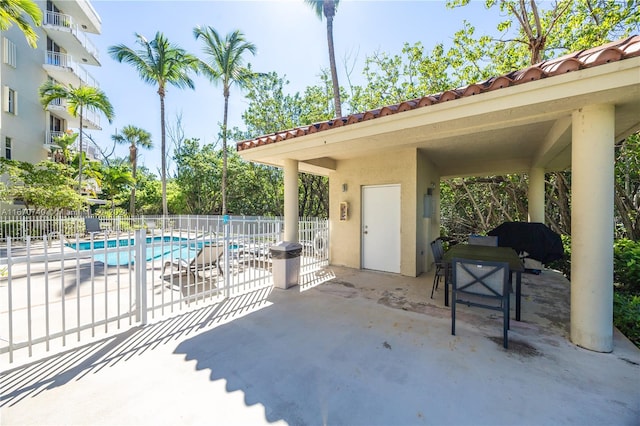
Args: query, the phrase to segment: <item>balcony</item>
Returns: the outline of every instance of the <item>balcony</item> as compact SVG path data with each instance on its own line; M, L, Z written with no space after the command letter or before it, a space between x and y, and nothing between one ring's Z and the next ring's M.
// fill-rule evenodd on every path
M85 137L83 140L82 150L85 154L87 159L94 160L97 158L99 153L97 147L93 144L91 140L90 140ZM77 153L80 151L79 146L79 141L76 141L73 146L73 151Z
M79 58L82 63L89 65L100 66L98 50L89 39L87 35L81 27L73 21L73 16L54 12L46 12L44 19L43 26L46 31L48 36L57 44L63 47L70 54L75 58Z
M47 50L43 67L47 73L57 81L66 85L72 85L75 87L82 85L94 87L99 87L97 80L81 65L73 60L72 56L64 53L48 51Z
M65 132L59 131L53 131L47 130L43 146L44 149L49 152L53 149L60 148L55 142L54 142L56 138L61 137L65 135Z
M87 0L53 0L53 3L58 10L74 17L75 22L78 24L82 31L95 34L101 34L101 19L91 4L91 2Z
M80 125L80 118L72 116L69 112L66 100L58 99L47 106L47 111L56 116L67 121L67 128L78 128ZM102 130L100 123L100 114L94 111L85 110L83 114L83 128L94 130Z

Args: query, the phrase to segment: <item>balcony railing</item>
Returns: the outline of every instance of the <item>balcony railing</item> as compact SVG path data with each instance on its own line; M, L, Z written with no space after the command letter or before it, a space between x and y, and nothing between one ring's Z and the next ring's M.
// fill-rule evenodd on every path
M67 108L68 105L65 99L54 99L50 104L49 102L48 110L55 112L56 114L60 114L69 121L69 127L76 127L79 123L79 116L75 117L71 116ZM83 126L88 128L101 129L100 122L101 124L101 116L97 111L89 110L85 110L83 113Z
M84 31L82 31L78 25L74 23L72 17L69 15L48 11L45 16L44 20L44 24L61 28L67 30L76 37L76 38L89 53L96 58L100 57L98 50L89 39Z
M81 65L73 60L72 55L58 52L46 51L45 64L68 70L76 75L84 86L99 87L98 81Z
M44 143L45 147L52 147L57 146L55 142L56 139L65 135L65 132L59 131L54 131L48 130L46 133Z
M101 128L101 124L100 126L101 120L100 115L98 112L90 110L85 110L83 116L83 125L89 127L89 126L98 128L99 129Z

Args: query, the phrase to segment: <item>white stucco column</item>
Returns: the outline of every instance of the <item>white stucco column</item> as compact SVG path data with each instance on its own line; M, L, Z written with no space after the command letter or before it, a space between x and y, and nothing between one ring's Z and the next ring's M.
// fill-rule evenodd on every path
M298 222L299 218L298 197L298 160L286 159L284 162L284 241L291 242L298 242Z
M614 203L614 141L615 107L611 105L590 105L574 112L572 116L572 145L571 274L571 339L575 344L588 349L601 352L611 352L613 348L613 247Z
M541 167L532 167L529 172L528 203L528 218L529 222L534 222L545 223L545 169Z

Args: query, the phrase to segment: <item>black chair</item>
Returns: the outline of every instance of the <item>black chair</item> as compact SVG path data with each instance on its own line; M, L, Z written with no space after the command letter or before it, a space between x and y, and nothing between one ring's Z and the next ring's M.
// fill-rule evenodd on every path
M434 259L435 270L434 277L431 294L431 299L433 299L434 291L438 286L441 277L446 280L446 274L447 268L443 261L444 250L442 241L439 237L430 243Z
M452 335L455 335L456 305L459 303L503 312L503 347L508 349L508 337L510 302L510 286L509 277L510 273L509 264L505 262L494 262L457 258L453 258L452 263Z
M102 233L104 232L101 227L100 222L98 218L84 218L85 228L85 235L91 235L95 234Z

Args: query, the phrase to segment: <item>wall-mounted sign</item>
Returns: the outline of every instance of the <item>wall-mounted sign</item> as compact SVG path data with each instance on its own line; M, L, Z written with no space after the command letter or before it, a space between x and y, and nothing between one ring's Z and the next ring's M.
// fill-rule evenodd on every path
M346 202L340 202L340 221L344 221L348 220L348 202L344 201Z

